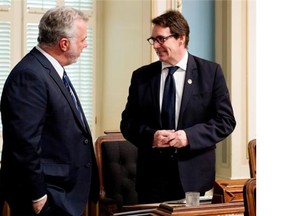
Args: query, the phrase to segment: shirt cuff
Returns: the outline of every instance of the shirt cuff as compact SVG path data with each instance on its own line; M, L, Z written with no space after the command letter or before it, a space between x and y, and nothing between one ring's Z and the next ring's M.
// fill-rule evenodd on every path
M35 203L40 201L46 198L47 196L47 194L44 195L44 196L38 199L34 200L32 200L32 203Z

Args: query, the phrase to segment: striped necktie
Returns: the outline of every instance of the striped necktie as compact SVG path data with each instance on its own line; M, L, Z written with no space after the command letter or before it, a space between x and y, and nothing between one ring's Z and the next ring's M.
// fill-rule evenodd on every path
M70 94L73 100L79 115L81 118L83 125L85 125L84 122L83 118L83 114L81 110L79 101L76 98L70 86L72 86L72 85L68 76L65 70L64 69L63 78L63 82L66 88Z

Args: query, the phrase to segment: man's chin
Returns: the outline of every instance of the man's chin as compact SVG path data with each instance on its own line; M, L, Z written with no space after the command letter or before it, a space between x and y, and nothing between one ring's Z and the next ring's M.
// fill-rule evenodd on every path
M70 64L73 64L77 62L78 58L73 58L75 59L71 59Z
M164 59L166 55L165 53L161 52L157 52L157 54L159 58L160 59Z
M160 61L164 61L164 63L166 59L167 60L166 56L164 55L158 55Z

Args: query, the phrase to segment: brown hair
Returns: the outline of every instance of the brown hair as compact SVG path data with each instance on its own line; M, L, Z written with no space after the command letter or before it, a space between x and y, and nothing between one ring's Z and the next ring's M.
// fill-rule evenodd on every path
M186 36L185 46L186 48L188 47L189 39L189 35L190 31L188 23L182 14L178 11L172 10L170 10L165 13L151 20L154 25L158 25L164 28L169 27L172 34L175 34L175 38L179 38L179 36L184 35Z

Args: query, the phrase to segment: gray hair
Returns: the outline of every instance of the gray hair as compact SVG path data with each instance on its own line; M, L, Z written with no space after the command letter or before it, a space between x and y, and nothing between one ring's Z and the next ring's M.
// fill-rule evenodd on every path
M39 29L38 39L37 39L39 44L44 44L52 46L56 44L62 37L73 37L74 31L74 21L79 19L88 22L88 16L87 16L81 11L70 7L66 7L63 6L50 9L45 13L41 19L38 27Z

